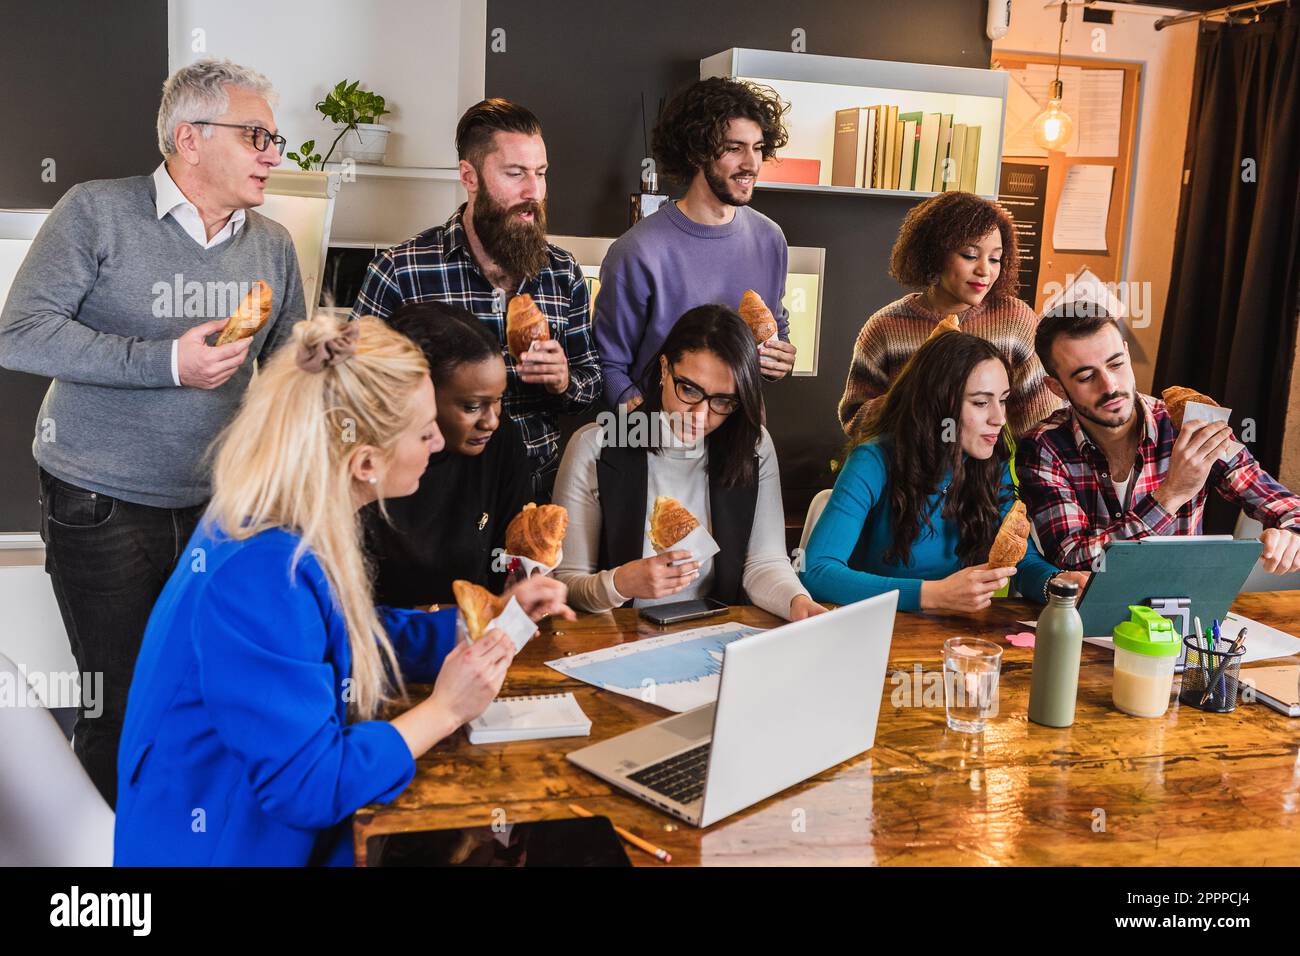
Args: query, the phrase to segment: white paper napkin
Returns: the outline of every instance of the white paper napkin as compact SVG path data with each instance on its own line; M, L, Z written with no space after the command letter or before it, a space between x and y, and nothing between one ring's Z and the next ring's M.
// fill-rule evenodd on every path
M514 560L518 560L527 576L531 576L534 571L539 571L544 575L548 575L562 562L563 552L561 548L557 555L557 559L554 565L547 565L539 561L520 555L502 554L507 569Z
M1207 422L1229 422L1231 415L1232 409L1220 406L1209 405L1199 402L1189 401L1184 405L1183 423L1195 420ZM1236 456L1244 446L1231 440L1220 455L1220 459L1225 462Z
M515 598L511 597L502 612L489 623L488 629L499 629L506 633L515 645L517 652L521 650L538 630L537 626L523 610Z
M703 525L699 525L681 540L667 549L656 549L657 554L675 550L685 550L691 552L692 558L671 563L675 566L689 560L702 562L720 551L720 547L708 532Z

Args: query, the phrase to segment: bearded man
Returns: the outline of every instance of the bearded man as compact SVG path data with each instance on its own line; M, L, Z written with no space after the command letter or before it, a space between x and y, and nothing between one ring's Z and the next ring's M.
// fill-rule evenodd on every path
M572 254L549 243L546 237L546 188L547 156L540 123L531 110L496 97L474 105L460 118L456 133L460 178L469 199L445 222L383 252L371 262L354 307L354 316L374 315L385 319L406 303L442 302L467 308L497 334L506 360L508 384L501 406L523 435L533 475L533 494L537 501L547 501L558 463L559 414L587 409L602 392L600 364L592 336L588 290L580 267ZM527 292L547 319L550 338L537 342L518 361L507 351L506 316L509 299Z
M687 189L684 196L641 220L611 246L602 264L594 324L605 382L605 402L610 406L639 404L641 398L636 383L678 319L695 306L720 303L736 309L750 288L762 297L778 323L777 337L759 346L760 370L765 379L781 379L793 369L796 351L789 341L788 312L782 305L788 268L788 246L778 224L750 207L759 170L789 140L783 117L787 108L772 89L725 78L710 78L693 83L667 103L653 133L652 149L658 172Z

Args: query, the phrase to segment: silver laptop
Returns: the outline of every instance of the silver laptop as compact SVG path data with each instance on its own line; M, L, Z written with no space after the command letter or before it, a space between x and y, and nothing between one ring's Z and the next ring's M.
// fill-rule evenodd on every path
M874 743L899 592L893 591L816 616L733 641L725 646L717 702L657 722L569 754L568 759L611 784L696 826L707 826L869 749Z

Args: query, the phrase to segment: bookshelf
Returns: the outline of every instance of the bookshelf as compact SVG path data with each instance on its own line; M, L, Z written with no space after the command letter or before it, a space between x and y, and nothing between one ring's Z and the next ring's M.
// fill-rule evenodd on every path
M937 194L934 190L911 190L830 185L837 110L880 104L897 105L899 112L953 113L953 122L981 126L974 192L989 199L997 199L1008 80L1004 72L993 70L736 48L700 60L700 78L722 76L751 81L773 88L791 106L786 118L790 141L778 156L821 160L818 184L759 182L756 188L792 192L923 198Z
M430 180L448 182L458 182L460 177L459 168L407 167L365 163L353 163L351 168L356 177L363 178L413 180ZM341 163L332 162L324 165L328 172L346 173L347 168Z

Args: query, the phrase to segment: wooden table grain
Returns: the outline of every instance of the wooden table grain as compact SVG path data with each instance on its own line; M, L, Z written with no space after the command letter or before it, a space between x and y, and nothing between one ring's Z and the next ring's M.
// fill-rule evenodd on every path
M1300 723L1259 704L1241 704L1232 714L1210 714L1172 702L1165 716L1151 720L1126 716L1110 706L1111 652L1084 645L1075 725L1064 729L1042 727L1026 720L1032 650L1007 645L1003 635L1024 630L1016 621L1037 616L1037 607L1006 600L975 615L899 614L893 635L889 671L885 686L874 748L705 829L692 827L616 790L565 760L566 753L668 715L658 707L583 684L547 668L543 661L696 626L655 627L626 610L547 625L522 651L507 675L502 696L573 691L593 724L591 736L471 746L462 729L420 759L411 785L389 805L370 805L355 814L354 835L358 866L366 864L366 840L377 834L571 817L568 804L577 803L673 853L673 865L1297 865L1300 859ZM948 730L938 683L944 639L957 635L984 637L1004 646L999 713L979 736ZM1295 634L1300 626L1300 592L1243 593L1233 607L1238 613ZM766 627L781 622L756 608L734 608L726 619ZM627 849L635 865L665 866L639 850Z

